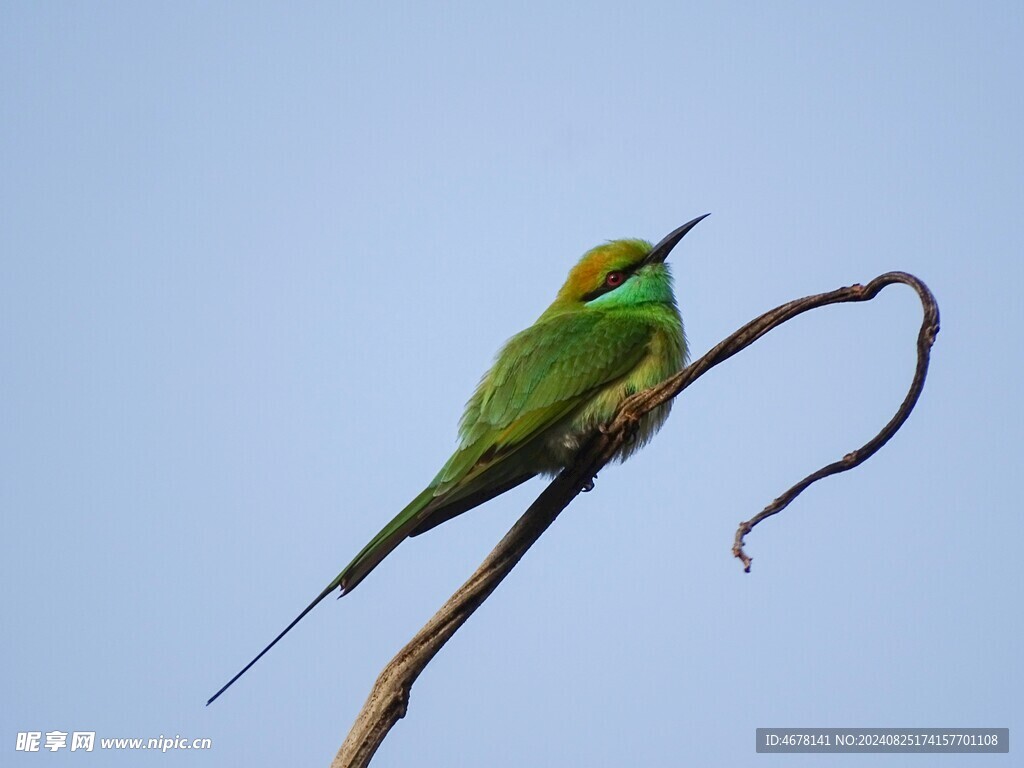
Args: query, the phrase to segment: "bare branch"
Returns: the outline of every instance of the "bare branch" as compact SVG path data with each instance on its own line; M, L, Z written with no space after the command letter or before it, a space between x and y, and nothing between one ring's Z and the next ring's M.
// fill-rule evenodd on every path
M923 388L930 360L930 352L939 330L939 310L934 296L924 283L912 275L900 272L891 272L879 276L865 287L855 286L845 290L856 291L858 295L845 300L852 301L865 301L873 299L884 287L893 283L902 283L911 286L917 292L923 306L923 316L917 343L917 363L914 376L905 398L892 418L873 438L859 448L846 454L842 459L827 465L799 481L768 505L752 519L740 523L734 538L733 553L743 564L745 571L749 573L752 560L743 550L744 538L760 522L786 508L792 501L812 484L826 477L847 471L861 464L877 452L896 433L906 420L915 406Z
M641 417L662 403L674 398L708 370L736 354L779 325L811 309L831 304L870 301L886 286L897 282L913 287L923 304L924 316L917 343L918 363L911 386L897 413L876 436L858 449L801 480L750 520L739 524L732 551L749 573L751 559L743 551L744 537L762 520L781 511L816 480L857 467L881 448L903 424L914 407L925 383L930 351L939 329L939 312L934 296L921 280L905 272L889 272L874 279L866 286L856 285L792 301L775 308L745 325L681 372L657 386L634 395L624 402L615 418L586 445L574 463L551 482L473 574L383 670L332 764L332 768L366 767L391 728L406 713L411 687L430 660L484 601L562 511L632 436Z

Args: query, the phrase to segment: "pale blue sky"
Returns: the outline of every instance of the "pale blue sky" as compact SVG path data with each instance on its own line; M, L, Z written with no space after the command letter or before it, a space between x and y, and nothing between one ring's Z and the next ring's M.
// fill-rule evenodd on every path
M734 527L803 475L860 444L891 416L912 374L919 310L912 291L890 287L875 303L820 310L781 329L688 389L659 438L629 464L602 472L596 491L577 500L415 684L409 713L381 747L375 766L906 765L907 758L755 756L756 726L1008 726L1017 740L1022 731L1020 513L1024 149L1024 5L1017 3L444 4L56 3L3 2L0 6L0 543L3 764L327 766L382 666L463 580L543 486L537 481L400 548L347 599L326 601L212 708L204 700L269 640L434 473L453 447L460 409L501 342L537 317L582 251L610 237L658 238L699 213L713 212L673 253L678 295L695 355L774 304L901 269L920 275L939 297L943 322L924 398L903 431L865 466L816 486L748 539L754 572L746 576L729 552ZM14 754L16 732L94 729L99 737L211 737L213 750L142 758L135 753ZM1015 754L943 758L944 765L1010 766Z

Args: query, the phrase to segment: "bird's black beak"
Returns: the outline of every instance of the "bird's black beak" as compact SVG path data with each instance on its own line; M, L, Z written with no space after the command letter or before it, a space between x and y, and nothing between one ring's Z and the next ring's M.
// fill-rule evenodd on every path
M704 214L692 220L673 231L658 243L643 260L643 265L664 262L672 250L685 235L696 225L710 214Z

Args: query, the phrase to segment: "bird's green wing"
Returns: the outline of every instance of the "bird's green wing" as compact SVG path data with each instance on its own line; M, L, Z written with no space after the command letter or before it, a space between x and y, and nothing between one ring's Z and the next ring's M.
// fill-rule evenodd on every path
M574 411L600 388L628 373L642 359L652 335L652 326L641 318L615 312L588 311L561 314L539 322L510 339L468 403L460 425L461 445L433 482L437 496L450 493L460 484L505 459Z
M494 453L507 454L526 444L592 399L599 390L633 372L645 355L659 325L647 315L611 310L593 310L569 312L540 321L511 339L501 351L493 367L484 377L468 404L460 425L461 446L435 480L438 492L445 492L448 484L466 479L478 462Z

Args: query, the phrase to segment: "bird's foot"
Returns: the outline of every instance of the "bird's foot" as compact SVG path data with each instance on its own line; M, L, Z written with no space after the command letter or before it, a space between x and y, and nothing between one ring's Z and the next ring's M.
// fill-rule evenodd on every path
M596 480L596 475L587 481L582 487L581 491L585 493L589 492L593 490L595 486L594 480Z

